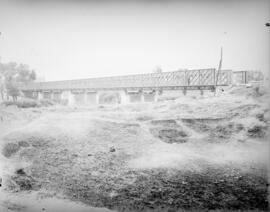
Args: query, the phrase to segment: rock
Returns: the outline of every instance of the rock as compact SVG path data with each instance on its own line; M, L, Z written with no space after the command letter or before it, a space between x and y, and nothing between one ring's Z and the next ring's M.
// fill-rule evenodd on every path
M256 114L256 118L260 121L265 121L264 114Z
M25 171L22 169L18 169L17 171L16 169L16 174L21 175L26 175Z
M117 150L113 147L114 146L110 147L110 152L115 152Z
M247 132L249 137L257 138L261 138L265 136L266 132L265 134L265 128L267 127L259 125L256 125L251 128L249 128Z

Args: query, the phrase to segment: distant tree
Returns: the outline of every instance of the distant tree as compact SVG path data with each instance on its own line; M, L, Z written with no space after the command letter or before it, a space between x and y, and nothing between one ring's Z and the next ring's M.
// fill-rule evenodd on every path
M161 67L159 66L157 66L153 71L153 73L162 73L163 71Z
M30 70L28 66L23 64L20 64L19 68L18 66L18 72L15 77L16 81L19 82L27 83L35 80L36 78L36 74L34 70Z
M1 78L0 85L0 91L2 99L4 98L4 94L6 91L7 95L12 97L15 102L20 94L20 92L18 88L18 83L28 83L35 80L36 79L36 75L35 71L30 69L28 65L24 64L18 64L14 62L11 62L7 63L0 63L0 80Z
M5 85L4 79L0 74L0 87L1 99L3 100L4 99Z
M20 92L18 88L13 81L9 81L6 85L6 88L8 96L11 96L13 99L13 101L17 101L17 98L20 94Z
M5 63L0 63L0 70L1 84L0 89L2 99L4 99L4 93L8 92L7 91L7 86L12 79L12 77L16 72L16 68L17 64L13 62L10 62L10 63L3 64Z
M36 74L36 73L33 69L30 74L30 80L33 81L37 79Z

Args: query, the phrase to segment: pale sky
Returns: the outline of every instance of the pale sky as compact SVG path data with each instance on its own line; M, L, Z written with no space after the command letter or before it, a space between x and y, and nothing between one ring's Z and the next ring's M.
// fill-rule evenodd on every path
M110 1L102 0L96 1L76 0L0 0L0 47L0 56L2 62L14 61L20 63L25 63L35 70L39 76L45 77L46 80L60 80L143 73L151 72L159 65L165 72L180 69L218 68L220 48L222 45L224 52L223 63L223 69L242 70L260 70L265 73L269 71L269 50L270 28L265 26L265 22L270 22L270 5L268 0L175 0L144 0Z

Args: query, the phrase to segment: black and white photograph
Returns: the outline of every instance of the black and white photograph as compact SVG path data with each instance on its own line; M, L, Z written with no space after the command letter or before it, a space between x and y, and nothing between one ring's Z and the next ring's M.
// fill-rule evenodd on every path
M269 78L270 64L270 0L0 0L0 212L231 212L260 212L269 211L270 148L269 144L270 102Z

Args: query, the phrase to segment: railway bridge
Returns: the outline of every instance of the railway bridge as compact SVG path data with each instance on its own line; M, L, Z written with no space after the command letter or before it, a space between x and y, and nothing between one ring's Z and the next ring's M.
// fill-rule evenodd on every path
M232 75L230 70L224 70L219 73L217 78L217 70L213 68L209 69L205 69L189 70L155 73L120 76L119 76L73 80L42 82L37 82L20 85L20 89L28 98L43 99L50 99L59 102L63 102L69 104L89 104L106 103L106 99L112 98L122 104L133 102L147 102L156 101L159 96L165 91L177 90L182 91L184 95L190 90L198 90L202 95L205 90L214 90L216 82L218 86L226 86L230 84ZM112 97L114 94L115 98Z

